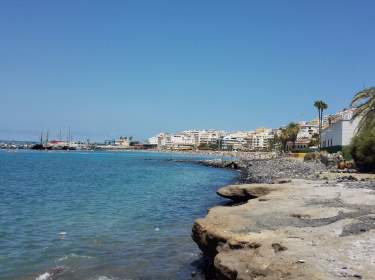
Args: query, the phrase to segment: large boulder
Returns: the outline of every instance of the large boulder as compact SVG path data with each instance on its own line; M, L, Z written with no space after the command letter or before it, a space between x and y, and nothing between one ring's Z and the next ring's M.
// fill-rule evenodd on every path
M320 158L321 162L327 166L329 168L334 168L338 166L339 164L340 163L344 161L343 153L340 151L339 152L330 154L332 153L323 152L320 154Z
M230 185L220 188L217 192L218 195L225 198L232 199L230 200L241 202L246 201L250 199L257 198L265 195L269 193L273 190L273 188L269 188L269 184L241 184L237 185ZM276 185L272 185L276 188L278 186Z

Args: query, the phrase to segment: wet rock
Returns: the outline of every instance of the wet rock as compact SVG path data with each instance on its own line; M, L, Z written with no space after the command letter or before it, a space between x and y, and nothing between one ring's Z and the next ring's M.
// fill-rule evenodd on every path
M245 163L239 160L225 160L217 159L213 160L202 160L197 162L203 165L218 168L223 168L238 169L245 168L243 167L250 165L247 163Z

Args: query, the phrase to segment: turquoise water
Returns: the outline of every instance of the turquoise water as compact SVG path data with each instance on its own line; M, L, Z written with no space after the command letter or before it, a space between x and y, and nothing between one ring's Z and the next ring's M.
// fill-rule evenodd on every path
M211 168L189 163L171 161L166 159L192 158L188 156L152 153L132 152L34 152L30 151L12 152L0 151L0 279L47 279L48 273L52 274L53 268L61 268L62 272L54 275L53 279L91 280L126 279L190 279L190 273L196 269L192 264L199 258L199 250L190 238L192 224L196 218L204 216L208 209L221 201L214 195L217 188L234 180L236 173L227 170ZM199 275L194 279L200 279Z

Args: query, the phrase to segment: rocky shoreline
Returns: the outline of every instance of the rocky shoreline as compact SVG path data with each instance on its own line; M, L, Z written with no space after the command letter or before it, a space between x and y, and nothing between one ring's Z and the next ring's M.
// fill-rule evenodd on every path
M218 168L228 168L242 171L239 180L240 183L267 183L271 184L278 180L283 178L306 179L311 179L313 180L319 178L321 174L330 171L325 165L319 162L304 162L300 160L283 157L275 159L253 160L234 159L236 160L221 160L221 159L197 161L197 163L208 166Z
M224 162L214 161L200 162L203 164L215 167L223 167L241 170L240 183L218 189L217 194L234 202L228 206L218 206L210 209L206 217L196 221L192 230L192 237L202 251L211 268L208 279L363 279L370 279L375 273L375 259L373 253L375 249L375 183L373 175L355 174L351 175L334 173L321 163L311 162L307 163L287 158L280 159Z

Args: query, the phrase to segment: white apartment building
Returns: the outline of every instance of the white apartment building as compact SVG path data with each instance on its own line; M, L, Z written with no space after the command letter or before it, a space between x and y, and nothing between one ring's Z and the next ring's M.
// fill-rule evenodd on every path
M225 131L213 130L188 130L172 134L161 133L148 139L148 143L151 144L157 145L161 147L165 147L192 146L198 146L202 143L209 144L216 144L221 138L227 134Z
M314 134L318 134L319 132L319 126L316 124L309 122L301 122L299 123L300 129L297 135L297 139L311 139Z
M171 134L171 145L179 147L177 146L191 145L195 145L195 136L192 134L181 133Z
M148 139L148 143L151 144L156 145L160 147L165 146L171 144L171 135L167 133L160 133Z
M219 144L221 148L225 149L246 150L263 150L269 148L269 141L275 137L272 129L260 128L255 131L241 131L230 133L220 130L188 130L173 134L161 133L148 139L149 144L157 145L159 147L171 148L188 147L197 147L201 144Z
M208 144L216 144L219 140L220 139L225 136L229 134L228 133L224 131L214 130L202 130L200 131L199 132L199 139L198 141L200 145L201 143Z
M199 137L200 131L198 130L187 130L182 132L184 133L184 134L190 137L193 141L193 145L199 145Z
M331 124L340 120L351 120L356 110L355 108L346 108L340 111L339 111L332 115L327 115L323 117L323 120L322 127L325 128L329 127Z
M336 113L335 115L336 119L348 120L352 120L355 112L357 110L354 108L348 108L350 109L345 109Z
M223 148L225 149L230 147L236 150L264 150L269 148L269 143L274 137L273 130L265 128L259 128L254 131L241 132L237 132L229 134L223 138Z
M147 142L148 142L148 144L154 145L158 145L158 136L152 136L154 137L150 137Z
M249 136L248 132L240 132L242 131L238 132L231 133L223 137L222 142L222 148L225 149L229 149L240 150L242 149L248 144Z
M251 144L250 149L253 150L261 150L268 149L270 141L275 138L274 137L273 130L271 129L263 128L259 128L254 131L256 132L251 135Z

